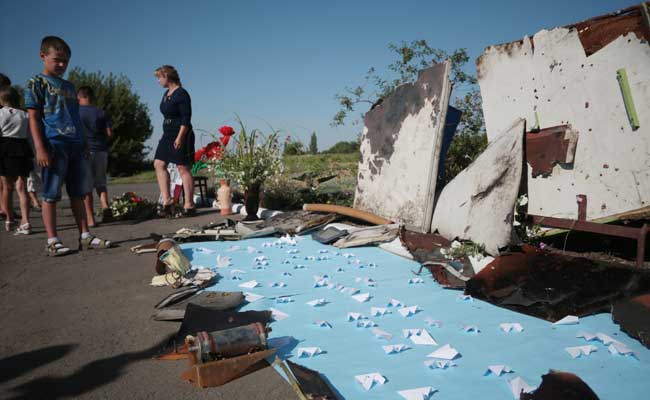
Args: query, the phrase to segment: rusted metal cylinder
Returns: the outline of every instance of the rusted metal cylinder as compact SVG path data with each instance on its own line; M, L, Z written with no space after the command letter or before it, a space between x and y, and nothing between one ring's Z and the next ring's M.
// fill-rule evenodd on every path
M189 350L195 363L200 363L247 354L255 351L267 349L267 328L262 324L257 322L251 324L239 327L211 332L198 332L196 338L189 337L186 341L189 346Z

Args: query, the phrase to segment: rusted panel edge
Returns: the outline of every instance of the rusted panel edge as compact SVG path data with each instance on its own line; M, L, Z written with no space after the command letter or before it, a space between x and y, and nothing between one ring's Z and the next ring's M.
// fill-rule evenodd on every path
M642 3L630 7L594 17L578 22L563 26L559 26L549 29L550 30L559 28L576 29L581 25L588 25L606 19L619 17L634 13L639 13L643 21L645 28L645 37L649 44L650 42L650 20L648 16L648 8L647 3ZM482 63L482 59L484 54L491 49L496 48L504 48L506 52L511 52L512 47L518 44L522 46L525 38L531 40L532 50L534 54L534 34L530 36L527 35L523 38L504 43L487 46L484 50L481 56L477 58L476 63L479 79L481 78L480 67Z

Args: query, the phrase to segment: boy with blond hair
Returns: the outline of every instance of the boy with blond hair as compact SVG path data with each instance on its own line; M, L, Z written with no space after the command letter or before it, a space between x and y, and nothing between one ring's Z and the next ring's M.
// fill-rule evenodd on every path
M51 256L60 256L70 253L71 249L65 246L57 236L56 217L56 206L61 197L61 185L65 183L75 220L80 234L79 249L97 249L110 247L110 242L93 236L89 231L83 199L90 190L87 186L85 151L85 140L81 125L75 88L72 83L61 78L67 69L71 54L70 48L63 39L53 36L47 36L41 41L40 56L44 66L43 72L31 78L26 84L25 103L29 116L29 123L35 149L37 166L42 167L42 215L48 239L46 249L47 254Z

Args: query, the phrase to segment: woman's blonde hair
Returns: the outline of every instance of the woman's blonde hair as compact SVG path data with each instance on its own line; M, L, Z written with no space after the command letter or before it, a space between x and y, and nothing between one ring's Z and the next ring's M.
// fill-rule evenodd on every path
M177 70L173 66L169 65L163 65L155 70L154 75L157 77L163 76L167 78L169 82L173 82L181 86L180 78Z

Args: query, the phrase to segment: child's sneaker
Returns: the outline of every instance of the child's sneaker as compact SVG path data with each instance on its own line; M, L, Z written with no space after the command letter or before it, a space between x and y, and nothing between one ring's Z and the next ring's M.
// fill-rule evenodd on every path
M32 232L30 223L26 223L19 226L16 230L15 235L30 235Z
M98 238L92 235L87 236L89 237L79 239L79 250L100 249L106 249L111 247L111 243L110 241Z

